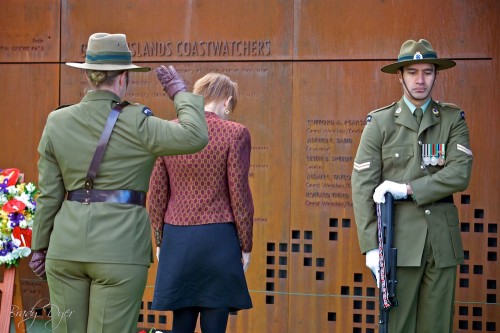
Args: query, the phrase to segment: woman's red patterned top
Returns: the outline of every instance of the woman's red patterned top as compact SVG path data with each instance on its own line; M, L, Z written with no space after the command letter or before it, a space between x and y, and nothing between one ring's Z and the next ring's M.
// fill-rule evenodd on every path
M252 196L248 181L248 176L250 164L251 142L250 134L247 128L241 124L235 122L222 120L214 113L206 112L206 118L209 135L209 143L202 151L195 154L158 157L152 173L148 197L148 209L154 231L157 246L161 246L163 226L165 222L174 225L200 225L205 224L235 222L242 252L251 252L252 248L253 224L253 216L254 210Z

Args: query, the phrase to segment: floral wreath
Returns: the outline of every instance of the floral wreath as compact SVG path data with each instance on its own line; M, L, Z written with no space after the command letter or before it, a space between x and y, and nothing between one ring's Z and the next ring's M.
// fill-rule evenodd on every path
M36 204L35 200L39 191L33 183L24 184L20 182L20 173L18 169L12 168L8 169L0 170L0 265L4 264L8 267L17 266L21 258L29 256L31 252L31 246L33 219L36 209Z

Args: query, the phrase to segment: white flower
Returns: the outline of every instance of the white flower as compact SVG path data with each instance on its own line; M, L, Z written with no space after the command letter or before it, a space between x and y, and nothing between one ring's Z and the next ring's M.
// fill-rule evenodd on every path
M14 249L12 252L13 257L17 258L21 258L29 256L31 252L31 249L27 247L21 247Z
M21 245L21 241L18 239L14 238L13 234L11 237L12 238L12 242L14 246L19 247Z
M20 193L22 194L14 198L24 203L28 209L32 210L36 207L30 201L31 197L29 194L25 193Z
M15 186L9 186L8 185L7 190L10 195L17 195L18 191L17 187Z
M26 186L26 190L30 193L34 192L36 188L34 184L32 183L28 183Z
M14 259L11 253L8 253L4 256L0 256L0 262L3 263L9 263Z
M7 196L2 192L1 194L0 192L0 205L1 205L5 204L8 200Z

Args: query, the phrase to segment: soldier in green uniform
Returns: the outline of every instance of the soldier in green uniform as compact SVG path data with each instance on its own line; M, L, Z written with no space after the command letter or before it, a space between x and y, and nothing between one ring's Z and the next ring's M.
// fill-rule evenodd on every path
M427 40L422 39L418 41L409 40L403 43L397 62L383 67L383 72L397 75L402 86L403 96L398 102L369 113L355 159L352 175L353 205L361 252L366 255L366 264L374 273L379 284L379 256L377 232L377 220L375 203L383 203L385 192L391 192L395 199L395 244L398 252L397 263L397 292L398 306L390 309L389 332L394 333L430 332L435 333L452 332L456 271L456 266L464 261L457 208L453 203L453 194L465 190L469 183L472 164L472 154L469 144L469 133L463 110L455 105L434 101L431 96L438 72L455 66L455 62L447 59L440 59Z
M124 332L136 332L139 311L152 257L151 227L145 204L152 169L158 156L194 153L204 148L209 141L205 118L203 97L186 92L184 81L173 68L159 67L156 72L168 95L174 102L179 122L167 121L153 116L151 110L144 105L124 103L122 99L127 89L129 71L150 71L150 68L133 65L125 34L96 33L89 37L85 63L66 63L70 66L85 69L91 88L79 103L53 111L49 114L38 148L40 157L38 162L40 195L37 200L37 211L34 222L32 248L34 252L29 265L40 278L47 278L50 294L52 331L69 333ZM122 107L107 143L102 144L101 135L110 122L108 117L118 105ZM97 150L104 154L95 167L93 157Z

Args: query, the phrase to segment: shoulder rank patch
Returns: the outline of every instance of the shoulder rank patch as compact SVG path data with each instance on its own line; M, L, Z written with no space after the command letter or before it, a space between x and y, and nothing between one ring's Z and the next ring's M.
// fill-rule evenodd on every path
M368 162L360 163L354 162L354 164L353 166L356 171L361 171L365 169L369 169L371 165L371 163L369 160Z
M468 148L462 145L457 143L457 150L458 150L470 156L473 156L472 152L473 151Z
M142 111L142 113L149 117L149 116L153 116L153 112L147 107L144 107Z

